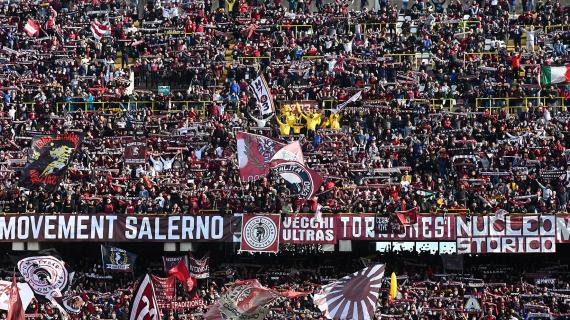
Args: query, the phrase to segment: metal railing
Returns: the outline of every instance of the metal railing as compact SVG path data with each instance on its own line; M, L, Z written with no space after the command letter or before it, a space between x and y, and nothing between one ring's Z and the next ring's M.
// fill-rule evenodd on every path
M407 59L408 60L412 60L413 63L415 68L418 68L423 62L427 62L430 67L433 67L434 64L431 53L424 53L418 52L416 53L394 53L384 54L383 57L391 57L395 60L396 60L400 63Z
M181 101L174 100L170 101L166 101L93 101L95 102L83 101L61 102L56 103L56 111L60 112L64 111L69 112L77 112L81 111L86 112L115 112L131 110L147 110L155 112L173 112L186 111L193 107L201 116L205 114L208 105L214 101L198 101L185 100Z
M300 31L309 31L314 32L314 28L313 25L309 24L296 24L298 25L290 24L282 24L278 26L280 31L281 31L284 29L289 29L293 28L296 36L297 35L298 35Z
M490 110L488 111L504 109L507 113L520 112L518 111L527 112L529 107L533 108L537 108L540 106L547 106L551 108L558 109L561 111L566 111L566 107L570 104L570 99L563 97L530 97L504 97L482 98L476 98L475 104L477 110Z

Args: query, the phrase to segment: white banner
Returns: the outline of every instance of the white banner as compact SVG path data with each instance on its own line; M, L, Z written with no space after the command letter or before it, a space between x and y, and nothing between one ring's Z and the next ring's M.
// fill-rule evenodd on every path
M250 86L255 95L258 102L260 106L260 111L261 115L267 115L273 113L275 109L269 88L263 76L264 75L260 75L252 82Z

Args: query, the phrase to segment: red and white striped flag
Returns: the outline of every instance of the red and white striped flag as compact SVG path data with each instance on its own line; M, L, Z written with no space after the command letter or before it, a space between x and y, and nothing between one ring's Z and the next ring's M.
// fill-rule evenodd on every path
M128 319L131 320L153 320L161 318L160 309L155 294L153 283L148 273L139 283L138 288L134 293L131 303L130 313Z
M106 26L98 23L96 22L92 22L91 25L91 30L93 34L94 37L98 40L106 36L110 36L111 32L111 30L110 26Z
M32 19L28 19L28 20L24 28L24 31L29 35L27 36L33 37L39 34L40 28L38 24Z
M313 301L318 308L325 313L326 319L345 320L351 319L368 320L373 319L385 270L385 264L378 264L373 266L368 267L322 287L320 291L314 295Z

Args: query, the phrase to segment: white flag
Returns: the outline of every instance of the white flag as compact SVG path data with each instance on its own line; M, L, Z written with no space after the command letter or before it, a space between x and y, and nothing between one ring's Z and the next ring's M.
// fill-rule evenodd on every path
M340 112L345 106L352 102L354 102L360 99L362 94L362 91L359 91L347 100L342 103L335 108L330 110L332 111L330 112L336 113Z
M263 76L260 75L252 82L250 86L255 95L258 102L260 106L260 111L261 115L267 115L273 113L275 109L269 88Z

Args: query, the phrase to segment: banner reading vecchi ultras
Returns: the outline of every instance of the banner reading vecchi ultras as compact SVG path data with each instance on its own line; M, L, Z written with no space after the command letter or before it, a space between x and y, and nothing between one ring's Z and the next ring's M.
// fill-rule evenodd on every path
M50 136L35 137L32 143L31 150L26 167L22 171L22 175L20 181L20 186L31 189L35 189L40 186L44 186L46 190L51 191L57 188L61 179L65 173L71 160L75 155L78 150L82 140L82 134L69 133Z

